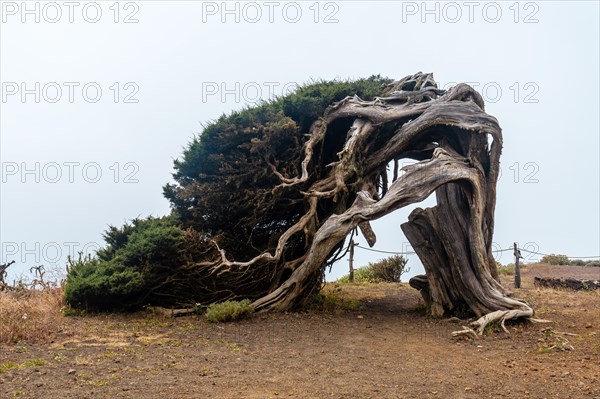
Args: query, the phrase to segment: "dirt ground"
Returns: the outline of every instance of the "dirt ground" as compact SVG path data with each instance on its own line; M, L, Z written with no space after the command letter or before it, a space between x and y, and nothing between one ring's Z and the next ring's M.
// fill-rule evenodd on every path
M329 284L326 291L332 305L330 310L279 314L258 314L237 323L213 324L198 316L170 319L141 312L133 315L100 315L64 318L64 324L50 342L32 344L22 343L0 347L0 398L21 398L342 398L600 398L600 292L576 292L534 288L532 282L535 275L600 279L600 268L534 265L523 270L523 288L515 291L515 296L525 299L537 309L537 317L552 320L551 324L514 323L509 325L510 334L494 332L477 340L453 339L450 333L466 323L433 318L423 315L419 293L404 284L350 285ZM503 278L510 287L511 276Z

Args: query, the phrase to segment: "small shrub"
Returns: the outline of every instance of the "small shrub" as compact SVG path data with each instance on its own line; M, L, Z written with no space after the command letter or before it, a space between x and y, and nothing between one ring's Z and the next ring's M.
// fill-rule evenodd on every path
M373 273L374 278L381 281L390 282L400 282L402 274L407 272L411 269L406 267L407 259L400 255L396 255L380 260L374 263L370 263L369 265Z
M406 266L407 259L400 255L396 255L386 258L359 268L355 269L354 274L354 281L361 283L395 282L400 282L402 274L404 274L410 270L410 268ZM346 275L337 280L341 283L349 283L349 275Z
M581 259L573 259L575 260L570 260L569 264L571 265L578 266L584 266L588 264L589 263Z
M553 254L549 255L546 255L541 258L540 263L544 263L552 265L569 265L570 263L569 258L565 255L558 255Z
M600 260L593 260L595 261L591 261L586 264L586 266L600 267Z
M511 276L515 274L515 269L516 267L514 263L510 263L506 265L502 265L497 262L497 269L498 275L503 276ZM527 268L528 264L521 262L519 264L520 269L522 269Z
M361 283L376 283L380 281L374 276L373 271L370 266L364 266L354 270L354 281ZM342 283L349 283L349 275L346 275L337 280Z
M586 266L599 267L600 265L600 260L590 260L586 261L582 259L572 259L574 260L570 260L570 265L581 266Z
M65 289L65 298L68 304L74 307L109 309L115 309L140 306L143 301L152 302L152 298L148 296L148 292L171 274L173 268L186 263L182 251L185 244L184 232L169 217L157 218L150 218L144 219L136 219L120 228L111 227L103 234L108 246L97 251L97 257L85 256L80 255L76 260L69 258L69 266Z
M206 317L210 322L224 322L233 321L250 315L254 312L254 308L250 306L250 300L246 299L241 301L228 301L211 305L207 308Z

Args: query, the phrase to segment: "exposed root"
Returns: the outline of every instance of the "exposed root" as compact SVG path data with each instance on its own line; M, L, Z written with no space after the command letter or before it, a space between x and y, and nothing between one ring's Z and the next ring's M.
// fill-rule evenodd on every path
M527 319L529 322L538 323L553 323L553 321L549 320L533 318L529 318Z
M487 314L483 316L474 322L470 324L471 327L476 328L477 334L482 335L485 329L489 324L494 322L499 321L501 326L505 332L508 332L504 324L506 320L514 319L519 318L528 318L533 316L533 309L527 307L527 309L501 310L495 311Z
M483 335L486 327L492 323L498 322L503 331L507 333L510 333L505 324L507 320L522 318L529 321L539 323L551 323L551 321L547 320L533 318L533 309L528 307L523 309L503 310L496 311L486 314L470 324L470 327L466 327L462 326L463 330L451 332L453 337L464 336L479 336Z
M479 336L472 328L465 326L460 326L464 329L452 332L451 335L454 337L470 337L478 340Z

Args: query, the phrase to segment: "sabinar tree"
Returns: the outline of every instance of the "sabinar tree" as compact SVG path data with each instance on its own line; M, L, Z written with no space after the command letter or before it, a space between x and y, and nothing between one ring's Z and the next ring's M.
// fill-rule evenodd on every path
M491 321L533 316L533 309L522 301L512 298L499 282L491 248L502 136L497 120L485 112L483 98L467 84L459 84L447 90L439 89L431 74L419 73L394 81L376 76L363 80L318 82L303 86L290 95L222 117L206 126L187 146L181 158L175 161L174 182L165 186L164 193L172 205L172 213L166 217L137 220L120 228L111 227L104 235L108 245L92 259L72 263L65 296L73 305L95 307L135 307L147 304L171 306L197 303L208 304L233 299L250 299L255 310L285 310L304 305L320 289L326 267L336 261L346 248L346 237L358 227L372 247L377 240L369 222L435 194L437 205L427 209L416 208L401 227L425 267L426 275L412 278L410 284L421 291L430 312L438 316L468 309L481 318L473 324L481 331ZM400 169L401 161L408 159L417 162Z

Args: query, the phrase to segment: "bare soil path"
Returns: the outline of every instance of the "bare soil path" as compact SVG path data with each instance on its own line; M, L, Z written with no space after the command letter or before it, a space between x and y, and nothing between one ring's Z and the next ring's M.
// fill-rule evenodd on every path
M65 317L59 332L49 342L0 345L0 398L283 398L600 398L600 292L575 292L533 288L534 275L600 279L600 268L585 268L532 265L523 270L523 288L515 291L515 296L524 298L536 308L538 317L553 320L552 324L509 323L510 334L496 332L477 340L456 340L449 335L464 322L435 319L422 314L420 294L405 284L350 285L329 284L326 291L328 310L278 314L259 314L237 323L211 324L200 315L173 319L146 314Z

